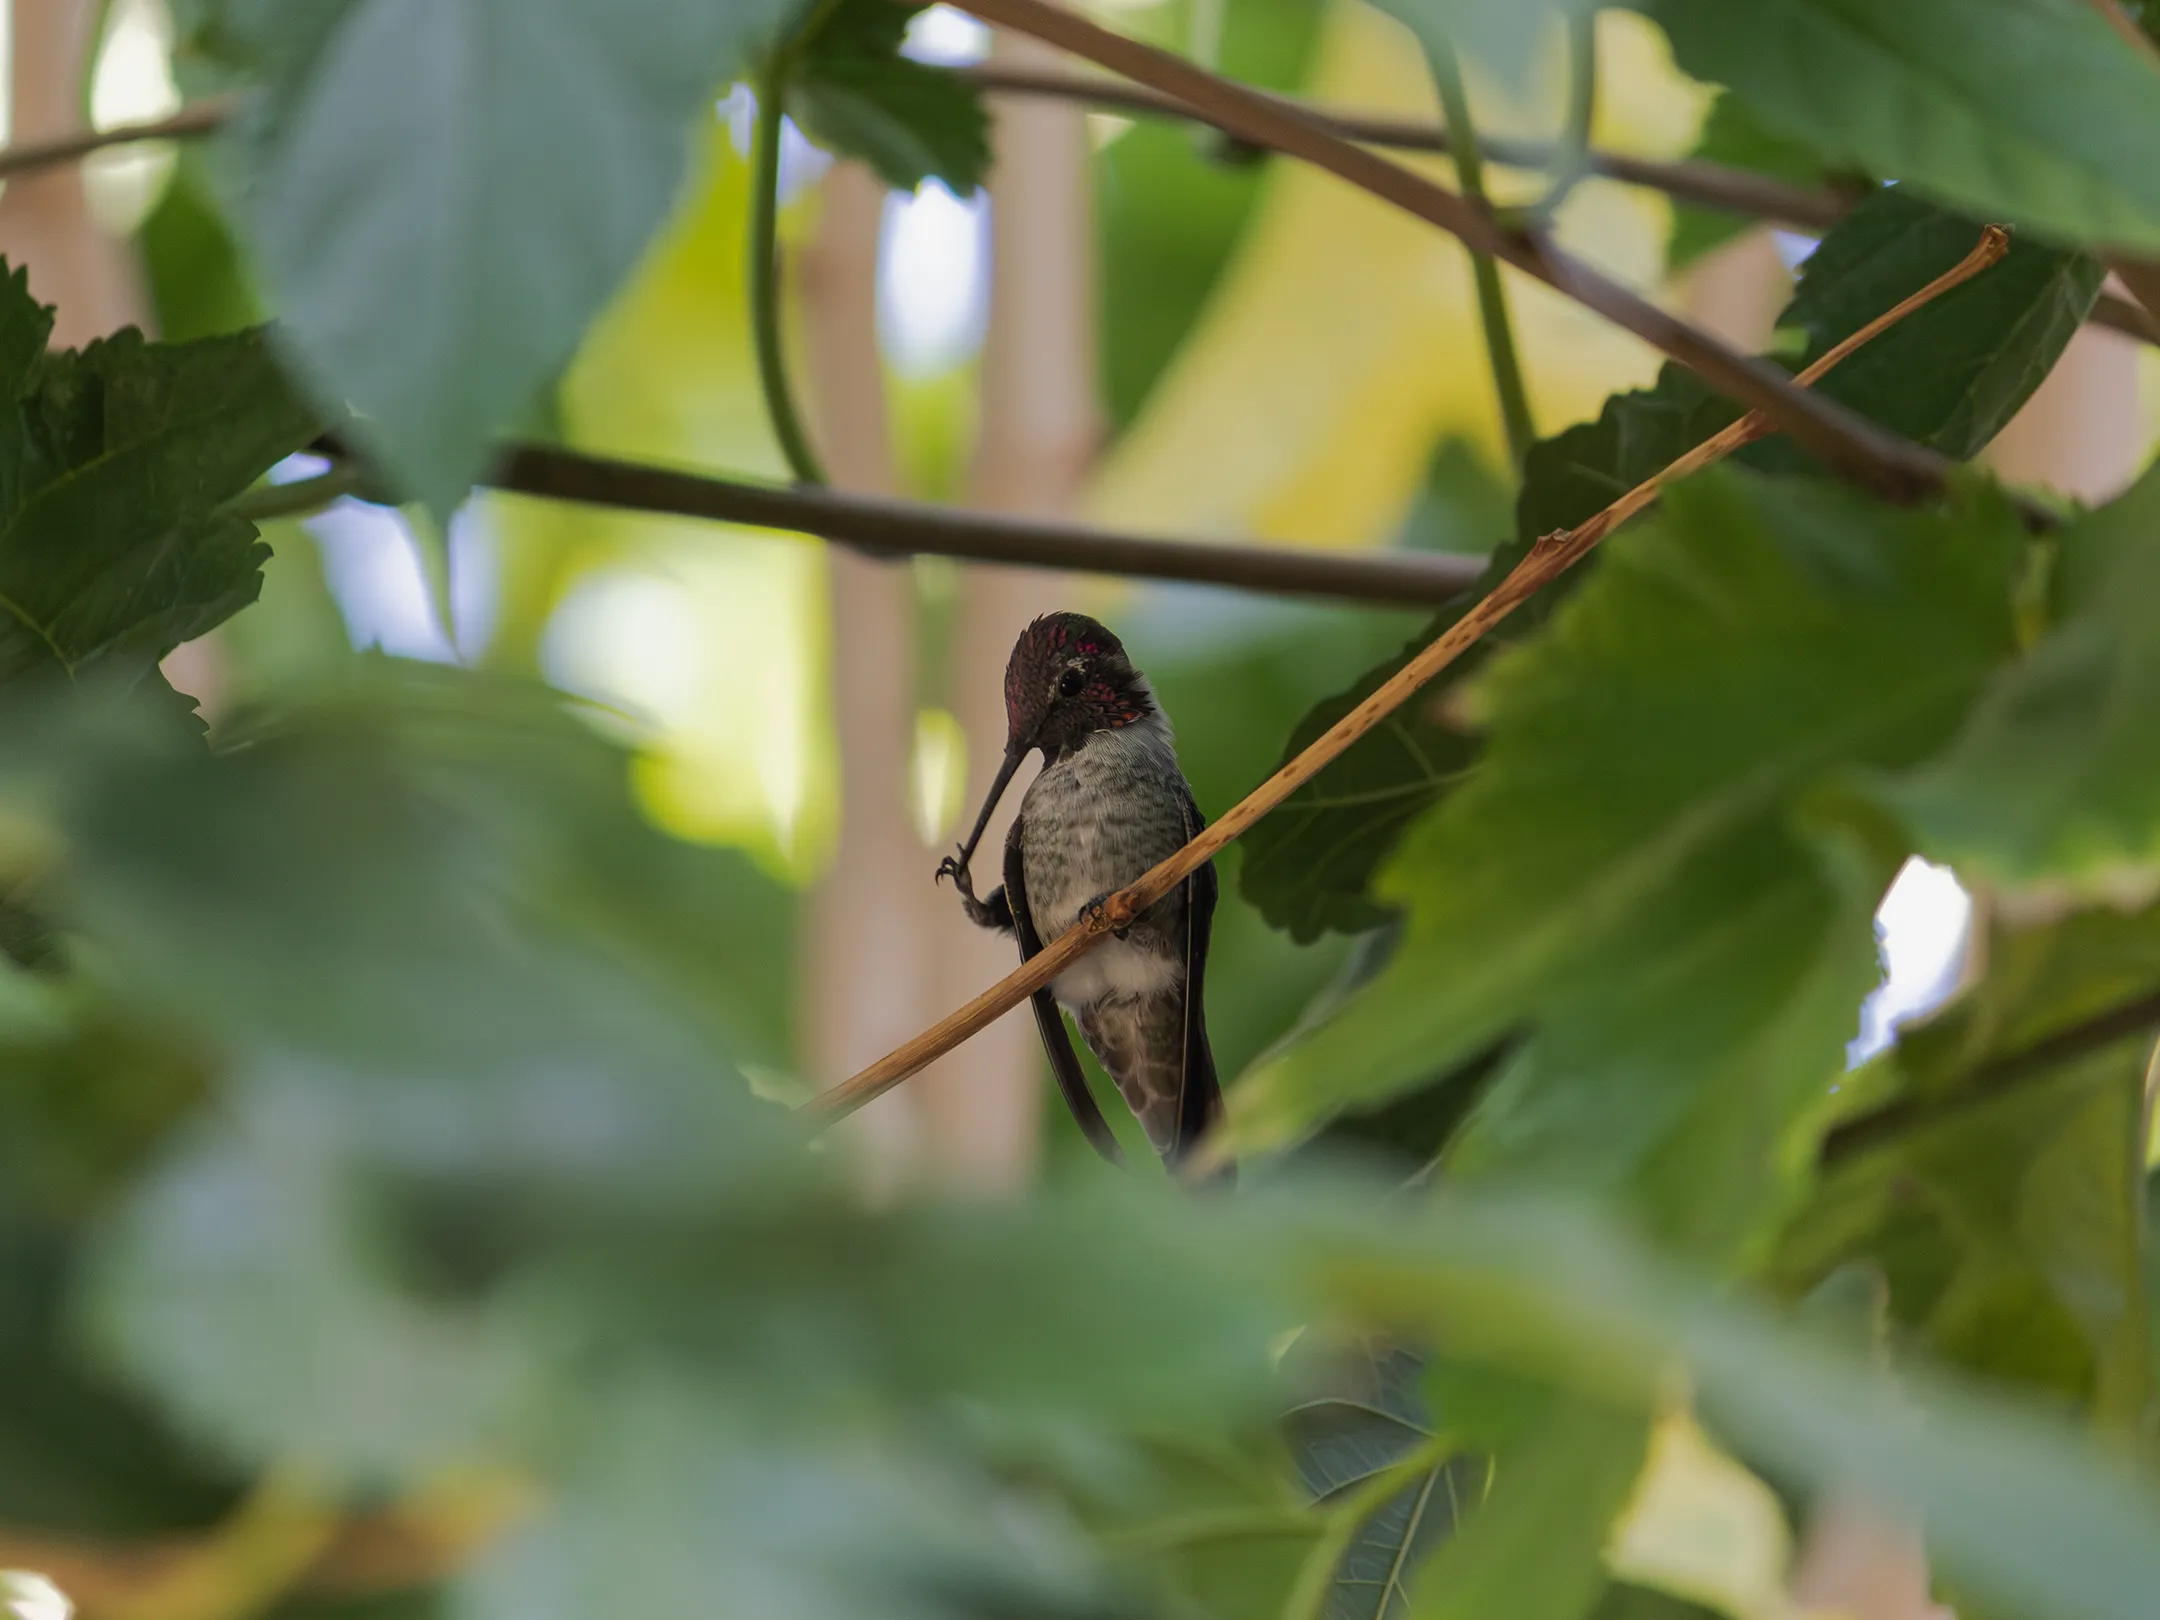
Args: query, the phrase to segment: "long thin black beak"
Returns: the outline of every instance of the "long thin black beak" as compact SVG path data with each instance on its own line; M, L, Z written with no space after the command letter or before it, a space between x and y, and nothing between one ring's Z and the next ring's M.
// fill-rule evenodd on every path
M963 871L968 868L989 821L1017 769L1030 750L1024 742L1014 741L1008 743L1002 764L988 791L974 828L959 852L958 865Z

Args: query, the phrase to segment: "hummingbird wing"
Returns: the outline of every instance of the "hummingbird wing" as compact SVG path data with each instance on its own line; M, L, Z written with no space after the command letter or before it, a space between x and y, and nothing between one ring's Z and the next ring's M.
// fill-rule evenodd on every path
M1107 1162L1123 1167L1123 1153L1090 1090L1062 1016L1049 987L1036 990L1030 998L1039 1033L1059 1091L1083 1135ZM1044 949L1034 926L1027 896L1020 817L1016 817L1008 834L1004 855L1005 890L1023 963Z
M1173 1160L1185 1158L1222 1113L1222 1097L1205 1023L1204 979L1220 883L1212 861L1204 864L1185 881L1184 931L1185 963L1184 994L1185 1046ZM1185 839L1188 843L1207 825L1188 789L1184 796Z

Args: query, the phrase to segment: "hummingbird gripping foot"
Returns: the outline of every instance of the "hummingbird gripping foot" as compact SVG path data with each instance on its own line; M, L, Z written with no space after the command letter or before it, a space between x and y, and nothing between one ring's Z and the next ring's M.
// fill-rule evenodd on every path
M939 882L951 877L963 902L963 908L970 921L980 927L1009 932L1014 926L1010 907L1002 887L992 893L987 902L979 900L974 892L971 874L965 861L955 856L947 856L941 862L934 875Z
M1081 908L1076 920L1093 932L1099 933L1110 928L1118 940L1128 939L1129 925L1111 929L1108 903L1116 891L1105 891L1092 899Z

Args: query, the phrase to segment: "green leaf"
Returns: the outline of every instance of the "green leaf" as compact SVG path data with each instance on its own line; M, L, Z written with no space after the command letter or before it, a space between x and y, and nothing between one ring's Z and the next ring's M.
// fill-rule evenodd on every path
M1436 447L1427 465L1424 483L1394 542L1406 550L1482 554L1493 551L1513 529L1513 494L1508 484L1465 437L1451 434Z
M781 0L706 5L647 0L595 7L582 0L317 0L306 6L264 6L257 0L209 0L197 34L268 82L223 141L248 234L291 347L327 402L351 404L356 427L399 484L443 520L486 464L492 443L558 370L671 210L687 178L693 126L778 21Z
M1285 1415L1284 1427L1301 1480L1319 1510L1341 1512L1359 1489L1386 1476L1434 1437L1418 1385L1423 1363L1404 1351L1382 1346L1366 1357L1335 1357L1333 1392L1302 1402ZM1456 1455L1413 1478L1358 1525L1336 1566L1325 1608L1326 1620L1398 1620L1408 1612L1417 1572L1485 1493L1488 1465L1481 1457Z
M2086 1620L2141 1620L2160 1574L2160 1494L2151 1475L2081 1435L2059 1414L1991 1399L1913 1366L1891 1381L1866 1363L1705 1284L1686 1282L1619 1236L1613 1225L1541 1197L1447 1191L1406 1221L1399 1210L1343 1211L1327 1265L1345 1295L1396 1332L1435 1339L1446 1353L1540 1376L1607 1403L1637 1403L1683 1376L1707 1427L1742 1459L1793 1485L1854 1492L1902 1521L1927 1525L1930 1556L1939 1569L2003 1611Z
M1887 428L1964 461L1983 449L2033 393L2085 320L2106 271L2095 257L2038 243L2020 233L2001 262L1927 305L1844 360L1817 388ZM1805 333L1804 366L1959 262L1980 242L1982 223L1943 211L1900 186L1879 189L1858 205L1805 262L1796 294L1778 324ZM1797 450L1761 446L1754 464L1796 468L1809 465Z
M1994 1379L2074 1398L2120 1429L2136 1425L2148 1399L2150 1353L2143 1287L2143 1082L2149 1035L2132 1034L2019 1076L2015 1087L1987 1082L1991 1068L2160 986L2160 912L2098 911L2032 929L1998 925L1980 949L1987 975L1929 1021L1911 1029L1848 1083L1866 1109L1890 1101L1917 1110L1894 1134L1862 1140L1831 1158L1820 1191L1783 1236L1772 1274L1785 1291L1802 1294L1855 1261L1872 1264L1887 1282L1891 1317L1937 1357Z
M361 1489L393 1486L497 1453L539 1394L538 1343L514 1337L501 1317L418 1298L398 1288L389 1255L363 1214L364 1197L329 1120L265 1089L234 1128L191 1144L139 1190L95 1272L91 1310L99 1339L117 1364L157 1391L166 1408L222 1455L244 1465L300 1464Z
M1941 756L1886 787L1885 798L1915 827L1922 849L1990 880L2011 886L2042 886L2102 897L2143 896L2153 892L2160 849L2160 647L2153 638L2151 614L2160 602L2160 471L2155 471L2114 502L2068 526L2060 536L2054 584L2056 624L2028 654L1998 677L1955 742Z
M2151 68L2082 0L1907 0L1886 7L1875 0L1765 0L1741 8L1716 0L1633 0L1667 32L1682 69L1741 95L1768 130L1811 148L1832 165L1897 179L1954 206L2031 227L2072 242L2146 251L2160 250L2160 107L2155 107Z
M1820 188L1831 180L1830 170L1807 145L1778 136L1764 127L1745 102L1728 92L1714 99L1689 159L1750 171L1797 186ZM1677 273L1758 223L1747 216L1676 202L1666 251L1667 271Z
M877 1442L791 1446L750 1431L692 1390L657 1381L605 1399L564 1489L545 1514L509 1537L456 1580L456 1612L470 1620L575 1620L619 1608L656 1615L751 1615L783 1620L853 1620L870 1613L898 1620L994 1620L1023 1615L1049 1620L1110 1620L1136 1611L1115 1596L1064 1524L1026 1499L946 1458Z
M255 599L265 552L252 525L221 508L316 432L316 419L285 385L260 330L186 344L153 344L131 329L77 351L43 353L50 315L30 298L22 272L0 277L0 686L42 673L142 681L175 646L205 632Z
M1588 14L1596 0L1511 0L1504 4L1489 4L1482 0L1384 0L1383 8L1406 24L1430 50L1441 42L1491 72L1510 90L1527 90L1542 47L1555 37L1561 25Z
M930 178L940 180L957 196L966 197L983 183L990 161L988 118L978 91L949 69L915 61L900 53L910 20L918 8L888 0L838 0L800 46L789 84L788 109L811 137L841 155L865 161L891 187L911 191Z
M1474 678L1496 648L1535 630L1588 573L1580 568L1534 599L1366 738L1338 758L1246 836L1240 890L1271 924L1304 941L1327 931L1362 932L1387 920L1389 909L1369 896L1371 881L1410 824L1470 775L1481 741L1449 707L1447 694ZM1676 365L1665 367L1654 389L1613 396L1595 422L1579 425L1534 446L1526 459L1513 543L1500 547L1482 578L1395 655L1311 710L1292 733L1282 758L1292 758L1359 704L1505 576L1540 535L1575 526L1737 416L1737 411Z
M1526 1024L1535 1031L1477 1110L1453 1164L1634 1188L1668 1234L1718 1248L1743 1242L1805 1160L1805 1123L1820 1112L1874 964L1869 915L1888 872L1829 875L1792 823L1801 796L1851 765L1908 763L1938 746L2012 642L2010 595L2020 529L1999 499L1973 488L1963 516L1885 511L1827 483L1772 481L1726 469L1674 489L1659 515L1616 540L1598 573L1558 612L1545 634L1490 671L1491 739L1480 773L1411 835L1383 884L1382 897L1410 908L1403 940L1389 968L1314 1036L1248 1077L1233 1098L1232 1122L1247 1141L1293 1138L1336 1111L1382 1098Z
M1648 1451L1649 1417L1645 1411L1606 1406L1580 1399L1555 1399L1495 1464L1491 1493L1419 1575L1412 1612L1418 1620L1479 1620L1504 1612L1514 1620L1576 1620L1590 1612L1606 1586L1602 1558L1611 1525L1627 1503Z
M1242 891L1273 925L1304 939L1328 929L1354 931L1373 926L1386 913L1369 894L1371 879L1408 825L1469 774L1478 750L1447 695L1480 671L1492 648L1529 635L1600 566L1595 557L1531 601L1370 738L1347 752L1248 836ZM2003 262L1882 334L1823 379L1819 390L1896 431L1962 459L1994 438L2052 367L2093 301L2101 271L2093 259L2018 239ZM1290 739L1285 759L1337 721L1498 580L1538 537L1579 524L1735 419L1738 410L1677 365L1666 366L1653 389L1614 396L1597 419L1540 442L1526 460L1514 547L1502 549L1479 584L1401 653L1310 713ZM1780 326L1803 334L1802 363L1811 362L1966 256L1982 228L1891 187L1865 201L1812 255ZM1813 476L1817 467L1784 441L1752 445L1735 458L1744 465Z

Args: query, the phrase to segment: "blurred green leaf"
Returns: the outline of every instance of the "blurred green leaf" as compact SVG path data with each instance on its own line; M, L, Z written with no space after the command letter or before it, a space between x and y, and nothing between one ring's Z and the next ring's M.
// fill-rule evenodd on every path
M1742 9L1716 0L1632 0L1666 30L1682 68L1743 97L1768 130L1812 148L1829 163L1899 180L1951 204L2084 244L2160 250L2160 110L2152 98L2151 68L2082 0L1906 0L1888 7L1871 0L1761 0Z
M1828 167L1804 144L1781 137L1766 129L1745 102L1727 91L1714 99L1689 158L1753 172L1797 186L1821 187L1831 179ZM1666 253L1667 271L1677 273L1760 222L1747 216L1675 202Z
M1920 1110L1893 1134L1867 1140L1829 1162L1821 1190L1783 1235L1771 1274L1787 1292L1800 1293L1857 1261L1873 1265L1886 1280L1892 1321L1935 1356L1992 1378L2074 1398L2119 1428L2136 1425L2148 1400L2150 1353L2143 1286L2143 1084L2149 1035L2131 1034L2022 1076L2016 1089L1984 1088L1988 1069L2160 985L2160 914L2148 909L2132 915L2098 910L2035 929L1998 926L1979 948L1987 975L1929 1021L1910 1029L1848 1084L1869 1108L1899 1102Z
M393 1256L371 1232L362 1187L340 1157L337 1123L269 1082L235 1128L194 1141L138 1191L95 1278L92 1310L101 1342L191 1430L242 1466L284 1465L357 1488L394 1487L500 1451L518 1416L538 1397L537 1343L518 1339L501 1318L402 1293Z
M799 45L789 84L788 109L808 135L837 153L866 162L889 186L908 191L933 178L964 199L982 184L990 161L988 119L979 92L949 69L914 61L900 53L910 20L920 7L882 0L836 0Z
M1466 438L1451 434L1436 447L1429 461L1424 483L1395 541L1407 550L1484 554L1501 546L1513 529L1513 492L1509 484Z
M1645 1458L1649 1435L1648 1412L1557 1398L1494 1465L1492 1489L1458 1535L1441 1548L1417 1579L1412 1613L1420 1620L1478 1620L1502 1612L1522 1620L1578 1620L1593 1608L1604 1588L1603 1556L1611 1525L1626 1505Z
M0 275L0 604L0 684L43 673L143 680L175 646L210 629L255 598L263 556L253 525L221 508L314 434L317 421L284 384L259 330L182 345L152 344L131 329L77 351L44 352L51 314L31 299L23 271Z
M1094 1571L1083 1547L1059 1518L934 1454L869 1444L786 1447L756 1434L690 1390L659 1384L633 1388L605 1405L561 1495L542 1518L513 1536L457 1582L456 1612L467 1620L577 1620L626 1607L654 1615L722 1614L773 1620L854 1620L871 1613L899 1620L1109 1620L1137 1612Z
M1504 86L1517 91L1528 89L1541 47L1549 43L1563 22L1586 15L1592 10L1596 0L1511 0L1500 5L1481 0L1386 0L1384 8L1408 25L1430 49L1435 42L1442 43L1494 74Z
M216 197L207 156L196 146L183 146L176 155L172 176L157 205L143 223L137 238L158 332L169 342L229 334L260 323L265 317L261 297L241 256L240 246Z
M2000 673L1958 739L1938 757L1885 789L1888 801L1911 821L1925 850L1998 883L2057 887L2104 897L2149 894L2160 849L2160 736L2160 647L2153 635L2152 614L2160 599L2160 472L2149 472L2130 492L2061 531L2053 585L2056 624L2022 660Z
M641 0L596 9L580 0L315 0L304 6L267 6L256 0L198 0L189 45L264 81L221 144L256 261L284 321L281 331L326 402L351 404L356 432L379 453L397 483L443 520L485 465L492 442L561 366L674 206L688 175L692 130L726 80L760 48L783 10L779 0L720 5Z
M1631 1183L1665 1232L1719 1248L1740 1244L1783 1195L1876 966L1869 917L1888 871L1828 874L1790 823L1800 795L1846 765L1904 763L1936 747L2012 642L2011 587L2020 530L2001 501L1976 488L1960 516L1885 511L1828 484L1768 480L1725 468L1673 490L1660 514L1616 543L1597 574L1557 613L1547 633L1491 669L1492 740L1481 773L1405 843L1382 892L1410 908L1404 939L1390 967L1319 1032L1251 1076L1234 1096L1232 1121L1254 1141L1292 1138L1342 1108L1388 1095L1528 1022L1537 1029L1479 1107L1450 1162L1605 1187Z
M1480 747L1448 695L1474 679L1495 649L1531 634L1601 565L1596 556L1533 599L1371 736L1350 749L1248 836L1242 891L1272 924L1303 940L1327 929L1354 931L1374 926L1385 914L1369 885L1407 826L1469 776ZM1885 332L1827 376L1818 390L1895 430L1962 459L1992 440L2053 366L2097 293L2099 266L2091 258L2017 240L2004 261ZM1337 721L1494 585L1538 537L1578 525L1734 420L1739 410L1678 365L1666 365L1653 388L1612 397L1598 418L1536 444L1526 459L1513 545L1500 548L1481 580L1398 654L1307 714L1284 749L1287 759ZM1979 240L1980 227L1890 187L1865 201L1811 256L1780 326L1805 334L1801 364L1812 361L1962 259ZM1781 439L1742 450L1739 463L1796 475L1815 475L1817 466Z

